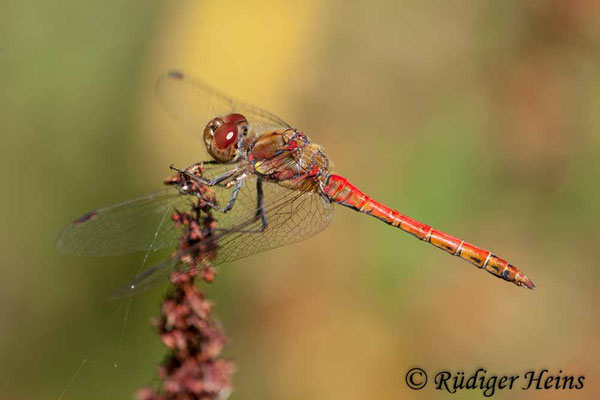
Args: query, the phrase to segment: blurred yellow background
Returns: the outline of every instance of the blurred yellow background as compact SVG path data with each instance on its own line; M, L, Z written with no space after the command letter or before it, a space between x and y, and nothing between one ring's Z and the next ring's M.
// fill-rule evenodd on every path
M339 207L328 230L307 241L223 266L213 286L205 287L231 340L225 352L238 363L233 399L446 399L451 395L428 387L416 393L406 387L403 374L414 365L428 370L472 371L481 366L498 375L543 368L587 377L583 391L499 391L494 399L589 398L600 393L599 303L600 141L600 9L594 1L431 1L335 2L83 1L54 2L37 0L0 4L2 161L0 320L0 388L8 399L59 399L97 399L132 398L136 388L155 382L155 366L166 353L148 320L157 314L162 287L134 299L132 303L107 301L108 294L136 273L141 255L99 259L63 256L54 249L54 238L63 225L87 211L161 188L171 162L184 167L203 155L200 137L167 117L153 94L155 79L168 69L179 68L234 96L273 111L325 147L337 171L371 195L409 215L507 257L537 283L534 293L514 287L377 221ZM456 394L463 399L482 397L479 390Z

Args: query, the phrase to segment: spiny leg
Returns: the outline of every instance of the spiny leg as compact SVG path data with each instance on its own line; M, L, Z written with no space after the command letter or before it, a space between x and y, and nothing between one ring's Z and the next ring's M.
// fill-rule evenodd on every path
M240 191L243 185L244 180L242 179L238 179L240 180L237 180L233 189L230 199L227 204L224 208L219 207L218 205L209 203L211 207L212 208L219 212L226 213L231 210L234 205Z
M257 182L257 207L256 218L261 217L262 227L260 232L264 232L267 228L267 224L266 213L264 209L264 196L262 184L262 179L258 177Z
M267 228L268 224L267 223L266 212L264 208L264 194L262 184L262 179L258 177L257 182L257 208L254 217L242 225L232 230L231 232L244 233L260 233L264 232ZM258 229L245 230L241 228L254 224L259 218L261 221L261 227Z
M208 160L206 161L201 161L194 164L192 165L213 164L211 165L217 164L222 164L215 160Z
M207 180L203 178L193 174L189 172L190 167L184 170L180 170L172 165L174 164L170 165L170 169L178 172L184 174L190 178L205 185L210 186L214 186L222 182L231 177L238 172L237 167L211 180ZM195 166L199 164L194 164Z
M238 171L236 168L210 181L207 181L189 172L191 167L186 168L185 170L181 170L171 165L170 169L174 170L191 178L207 186L214 186L235 175ZM214 210L224 213L230 211L234 204L243 185L243 179L239 176L236 181L230 199L225 207L222 208L216 204L211 202L206 199L202 199ZM193 164L195 165L199 165L203 163ZM212 164L217 162L208 162Z

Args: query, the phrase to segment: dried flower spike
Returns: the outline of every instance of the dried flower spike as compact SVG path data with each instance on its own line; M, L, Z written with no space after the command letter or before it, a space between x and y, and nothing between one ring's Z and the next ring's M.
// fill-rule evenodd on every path
M205 186L192 181L184 173L165 179L165 184L184 187L192 193L197 195L191 210L175 212L171 218L175 226L185 226L179 241L178 251L171 256L179 259L182 268L172 273L170 279L174 287L162 300L161 315L157 323L157 327L162 341L170 349L170 353L159 367L158 374L161 383L159 388L146 387L139 390L136 395L138 400L205 400L226 399L233 390L232 379L235 368L234 364L220 356L227 339L218 322L211 318L212 303L207 300L194 284L197 277L208 283L213 281L215 272L209 261L216 255L217 247L216 242L206 241L215 232L216 224L210 212L210 207L204 199L211 199L210 190ZM197 246L201 241L212 243L204 246ZM202 168L193 172L201 174Z

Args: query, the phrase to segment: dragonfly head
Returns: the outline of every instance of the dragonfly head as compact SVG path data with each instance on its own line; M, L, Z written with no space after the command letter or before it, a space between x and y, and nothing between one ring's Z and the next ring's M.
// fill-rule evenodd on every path
M212 157L217 161L222 163L226 163L234 160L238 152L239 143L244 143L245 139L248 134L249 127L248 122L243 115L233 113L220 117L215 117L207 124L204 130L204 139L207 150Z

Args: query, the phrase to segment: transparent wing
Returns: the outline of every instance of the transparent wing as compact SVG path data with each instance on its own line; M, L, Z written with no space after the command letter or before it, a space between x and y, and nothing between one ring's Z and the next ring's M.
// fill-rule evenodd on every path
M213 266L253 255L257 253L303 240L325 229L331 220L333 213L333 207L331 203L316 192L290 190L275 184L262 182L263 202L267 224L264 230L262 219L257 217L257 178L251 177L246 180L233 209L225 214L212 212L217 222L217 255L209 262ZM179 257L171 258L151 267L138 275L124 287L115 293L115 297L134 295L167 278L173 270L186 267L180 262ZM220 203L226 201L228 195L222 190L215 190ZM186 253L193 252L193 248L187 249ZM202 242L196 246L202 246Z
M177 258L169 258L145 270L139 274L126 285L113 292L110 297L112 299L117 299L134 296L151 288L158 284L166 282L169 278L172 272L178 269L184 268L186 266Z
M56 244L57 249L64 253L93 256L105 256L116 255L139 251L175 246L180 235L180 229L174 229L170 219L171 213L176 209L185 209L189 207L193 199L189 196L182 196L177 189L171 188L85 214L63 229L59 235Z
M156 94L170 114L191 129L202 132L207 123L216 116L222 116L233 112L243 114L248 120L252 131L259 133L270 131L281 128L290 128L288 124L278 117L262 109L231 98L221 93L207 85L179 71L170 71L161 77L156 84Z
M276 184L262 182L265 201L264 205L267 225L262 233L263 224L261 219L253 218L251 214L240 216L238 224L232 224L231 228L225 227L226 231L218 240L218 249L216 258L211 263L216 265L250 256L263 251L279 247L306 239L316 234L326 228L330 222L333 214L333 205L318 193L311 191L297 191L284 188ZM247 182L249 190L244 193L248 203L256 203L256 181Z
M63 253L92 256L108 256L124 254L138 251L153 250L176 246L181 230L173 228L170 217L175 210L187 210L191 205L194 198L190 196L181 195L176 187L164 190L120 203L112 206L87 213L70 224L61 231L56 243L57 249ZM232 165L216 164L207 164L205 170L205 178L212 179L224 174L236 166ZM231 190L219 189L230 194ZM224 198L229 194L224 194L220 197Z

